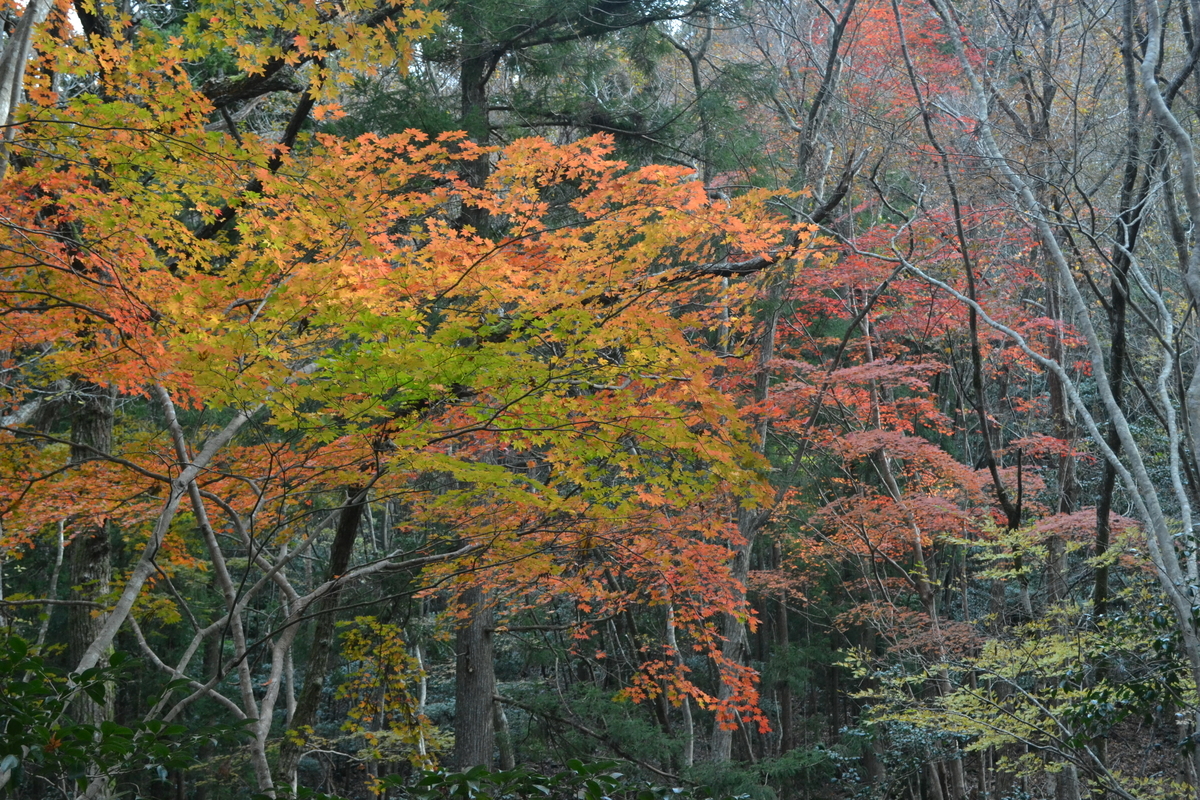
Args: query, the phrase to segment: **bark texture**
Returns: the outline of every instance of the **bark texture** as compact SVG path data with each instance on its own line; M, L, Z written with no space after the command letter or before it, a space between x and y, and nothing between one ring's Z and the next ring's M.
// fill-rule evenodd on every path
M495 749L494 704L495 690L492 611L487 607L484 592L477 587L464 591L459 603L465 617L458 628L456 638L455 747L453 760L458 769L465 770L475 766L491 766Z

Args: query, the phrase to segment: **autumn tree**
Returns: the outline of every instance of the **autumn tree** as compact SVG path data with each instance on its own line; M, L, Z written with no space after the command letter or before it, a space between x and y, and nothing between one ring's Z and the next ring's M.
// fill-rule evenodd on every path
M747 30L724 34L725 47L771 60L779 77L768 97L751 102L746 117L776 154L778 184L808 185L816 195L790 205L841 241L785 288L784 338L777 343L770 403L777 470L789 498L772 526L797 532L780 543L808 570L828 568L862 611L843 616L845 636L862 634L864 650L883 655L878 637L901 642L924 626L926 667L936 676L938 627L955 630L940 659L965 658L982 632L1004 635L1012 623L1037 618L1058 603L1079 600L1066 587L1082 573L1094 587L1107 586L1111 557L1090 564L1080 557L1081 513L1095 514L1101 551L1116 495L1104 489L1095 510L1080 486L1103 477L1079 458L1078 405L1069 402L1068 380L1089 388L1095 370L1076 362L1071 350L1082 346L1057 268L1051 269L1039 233L1008 212L1009 200L988 170L1000 156L979 150L977 119L964 95L963 66L945 32L953 28L923 3L814 5L780 3L753 7ZM1087 49L1067 31L1104 31L1115 17L1098 13L1074 29L1064 20L1079 10L1022 5L991 8L995 25L1009 36L1002 45L984 36L968 43L964 63L984 71L982 90L998 104L994 122L1007 160L1018 163L1073 255L1119 264L1150 218L1141 214L1156 184L1140 117L1128 115L1122 134L1087 111L1118 99L1121 49L1079 71ZM1121 209L1111 210L1094 194L1106 174L1092 155L1103 152L1125 164ZM758 553L762 586L814 585L813 573L788 579L774 553ZM1063 365L1063 374L1049 369L985 322L1000 318L1035 351ZM968 776L939 777L936 771L921 782L962 795ZM1129 240L1116 244L1095 225L1122 218ZM1004 778L981 759L976 780L1001 792ZM1134 402L1166 419L1146 379ZM834 718L846 718L835 679L827 699ZM1112 314L1126 301L1118 278L1104 307ZM896 550L898 531L941 532L908 538L917 548ZM936 464L940 479L911 479L922 463ZM880 661L890 670L914 652L901 648ZM1074 120L1066 148L1054 120ZM888 626L925 619L902 635ZM913 517L939 506L948 516ZM954 688L953 680L939 683L942 697ZM1083 279L1099 286L1098 274L1088 270ZM961 487L948 505L945 487ZM830 637L845 641L834 621Z
M4 468L6 549L18 555L61 522L76 553L86 531L118 528L137 554L104 604L73 668L90 670L130 631L145 661L176 683L146 714L176 720L202 699L247 724L256 786L271 792L277 776L268 755L281 703L294 715L291 653L307 618L329 619L343 591L399 574L458 586L487 582L496 598L523 591L532 603L570 596L602 617L634 602L672 609L678 637L721 661L713 617L746 614L723 563L729 522L700 505L757 496L761 468L744 440L736 409L711 386L712 362L694 340L711 320L679 309L674 293L694 285L719 294L722 274L766 267L790 227L764 211L762 195L714 203L678 169L627 170L597 139L562 148L524 139L499 154L459 135L303 136L300 131L346 74L379 58L407 60L410 43L435 18L416 6L386 6L242 20L215 6L194 12L171 39L114 8L83 8L86 38L61 27L39 33L39 59L25 81L32 104L17 110L7 153L5 347L13 374ZM30 423L40 392L66 378L122 403L109 439L83 432L83 414L71 429ZM279 141L240 129L237 105L302 78L306 84ZM398 500L412 536L361 561L353 542L371 496ZM673 658L640 662L653 680L630 675L629 697L704 696ZM241 71L196 85L183 61L230 55ZM326 525L334 534L328 574L307 579L303 565L324 546ZM217 601L209 608L190 603L182 584L210 581ZM738 664L742 689L724 704L753 709L753 682ZM100 84L96 94L56 95L63 78ZM27 605L58 602L31 585ZM160 626L187 624L186 637L164 637ZM102 791L108 776L97 774L89 791Z
M1049 518L1076 510L1076 423L1084 429L1106 465L1100 481L1095 552L1089 606L1106 615L1112 556L1107 554L1114 499L1122 496L1146 529L1145 547L1176 615L1180 646L1190 663L1193 635L1188 594L1193 462L1187 445L1192 364L1178 344L1187 326L1177 312L1188 304L1189 247L1185 232L1191 178L1191 133L1172 110L1192 85L1193 61L1187 21L1175 30L1155 6L1129 4L1101 10L1022 4L981 10L899 3L867 9L863 21L886 33L878 60L855 63L883 66L871 86L845 96L843 108L886 88L906 96L915 116L885 105L873 117L897 133L888 160L860 180L864 199L859 215L835 228L854 256L877 261L874 297L905 274L919 278L931 289L930 305L953 297L967 313L965 379L956 390L969 412L959 455L986 469L1000 523L1014 534L1039 516L1045 520L1044 606L1031 597L1030 547L1008 551L1010 570L990 572L1002 630L1009 583L1027 620L1065 598L1063 531L1078 530L1078 519L1056 525ZM1067 757L1089 776L1112 789L1105 750L1073 740L1078 750ZM1027 419L1042 386L1052 424L1040 427ZM921 157L903 179L896 173L907 153ZM1102 58L1091 58L1093 38L1113 43ZM1142 343L1141 359L1128 356L1132 336ZM1107 106L1121 111L1102 120L1091 111ZM1152 466L1158 452L1166 453L1158 478ZM913 337L899 332L892 347ZM1029 305L1043 313L1030 319ZM1175 273L1160 265L1178 263Z

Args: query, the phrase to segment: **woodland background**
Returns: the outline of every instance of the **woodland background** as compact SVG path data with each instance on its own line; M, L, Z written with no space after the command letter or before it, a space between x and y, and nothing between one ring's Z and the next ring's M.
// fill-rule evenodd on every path
M1200 3L1195 0L219 0L6 0L0 61L0 584L0 791L16 798L371 796L485 796L506 779L421 778L421 770L489 767L518 782L565 769L581 780L555 791L635 796L645 781L703 796L769 798L1193 798L1200 795L1200 578L1193 507L1200 496L1200 201L1193 138L1200 120Z

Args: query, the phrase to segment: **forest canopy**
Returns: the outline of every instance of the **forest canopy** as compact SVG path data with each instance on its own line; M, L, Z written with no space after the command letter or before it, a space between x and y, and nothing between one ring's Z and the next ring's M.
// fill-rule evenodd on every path
M1200 564L1192 507L1200 497L1200 366L1196 353L1200 210L1194 141L1200 8L1188 4L911 0L350 0L335 2L11 0L0 10L0 793L17 798L272 797L982 798L1200 798Z

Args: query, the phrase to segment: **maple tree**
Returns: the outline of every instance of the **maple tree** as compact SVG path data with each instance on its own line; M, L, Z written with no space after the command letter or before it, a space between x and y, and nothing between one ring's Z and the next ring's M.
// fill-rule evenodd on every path
M288 25L286 44L252 39L236 48L239 92L285 68L314 64L292 122L306 118L344 72L385 54L402 61L427 18L408 5L344 9L341 16L239 18L216 7L189 15L181 38L167 38L144 26L112 37L130 22L111 11L89 34L52 41L28 79L31 100L10 130L5 196L4 346L15 381L4 446L5 548L12 559L57 526L69 541L86 530L115 531L141 556L93 600L95 626L73 669L83 672L101 663L120 631L131 626L144 657L185 691L161 698L150 714L173 720L203 698L248 724L251 758L259 790L275 786L267 749L297 634L316 603L348 585L437 565L520 595L527 581L553 583L535 602L567 594L583 608L612 614L626 603L672 604L680 631L711 650L713 614L743 612L723 564L728 522L697 510L702 498L754 497L761 468L742 438L736 410L708 381L714 365L692 341L704 318L675 309L674 286L710 283L745 261L774 251L792 227L765 212L762 194L714 203L677 168L626 169L598 139L562 146L522 139L496 154L456 134L301 138L291 123L283 141L204 128L214 104L182 66L214 42L236 42L258 27ZM303 590L290 577L309 555L329 514L354 528L368 496L402 499L414 530L403 546L342 568ZM29 421L59 381L102 388L141 412L118 415L103 446ZM628 696L704 695L671 660L650 659ZM182 600L175 581L208 572L221 600L205 616ZM47 81L50 75L99 76L100 92L60 100ZM182 649L163 653L150 636L155 623L191 625ZM228 638L231 649L199 673L192 663L197 650ZM281 597L268 630L249 626L267 591ZM748 674L728 703L754 709L753 684ZM633 595L594 588L600 574L633 584ZM460 225L462 208L488 215L487 231ZM496 159L483 183L464 175L463 166ZM572 569L557 554L589 553L596 568ZM443 476L426 489L421 476Z
M299 620L313 601L339 583L467 554L525 564L544 551L536 531L548 525L562 546L565 530L624 539L633 509L679 510L722 487L753 486L754 459L730 434L734 410L704 383L705 363L686 340L686 320L633 304L626 294L654 295L665 277L646 272L663 253L701 265L713 246L759 253L772 247L784 226L749 222L759 211L753 200L720 209L670 171L622 172L595 141L561 149L528 140L511 147L483 190L469 189L453 173L454 162L479 155L467 142L430 143L410 135L349 143L321 140L297 163L290 154L262 182L262 196L238 212L238 237L196 248L188 259L154 268L146 239L170 246L155 229L114 234L109 207L96 207L115 190L27 168L8 176L16 192L44 191L57 177L56 219L70 219L86 255L69 255L75 244L35 238L37 268L9 283L6 299L16 313L46 302L36 329L12 330L11 352L51 352L66 373L152 396L168 424L115 445L86 476L58 471L50 433L10 439L8 535L14 548L64 517L73 527L95 518L147 537L144 554L79 667L90 668L136 605L161 556L178 547L176 518L185 495L226 598L224 615L198 630L192 646L232 625L255 592L273 583L289 596L290 611L272 645L277 677ZM438 555L436 542L349 570L303 597L290 588L283 571L313 542L303 525L321 491L368 482L377 494L401 493L421 473L447 473L460 487L414 503L414 513L448 521L460 546ZM512 221L512 233L498 243L449 226L435 211L454 203L477 203ZM236 533L262 573L239 593L218 539L224 530ZM670 596L677 605L713 608L713 575L692 585L668 563L650 569L684 585ZM572 206L579 223L548 224L544 189L567 180L584 190ZM233 414L197 447L178 419L181 410ZM72 258L103 265L110 278L78 287ZM513 469L487 453L527 452L547 473ZM269 722L277 688L242 712ZM64 348L86 324L92 344L74 361ZM16 251L44 209L29 202ZM587 530L607 517L619 525L612 534ZM255 698L244 666L242 703ZM174 220L189 207L179 187L179 212L157 217ZM39 140L32 124L14 147ZM188 674L182 663L162 666L178 677ZM481 509L491 506L508 522L495 522ZM96 159L108 142L92 143L87 152ZM269 725L258 726L259 747L264 749ZM348 189L336 199L326 188L336 183ZM192 678L198 696L215 690ZM169 189L158 184L153 193L163 204ZM226 186L236 188L247 180L236 172ZM260 784L270 785L265 763L259 764ZM609 296L641 313L614 308ZM239 641L234 663L248 655ZM236 434L253 424L251 440Z

